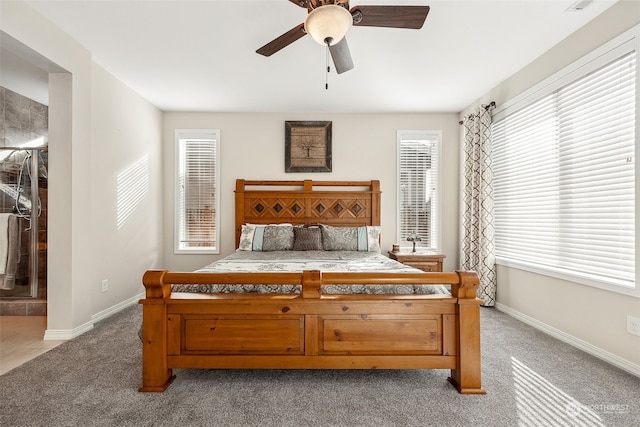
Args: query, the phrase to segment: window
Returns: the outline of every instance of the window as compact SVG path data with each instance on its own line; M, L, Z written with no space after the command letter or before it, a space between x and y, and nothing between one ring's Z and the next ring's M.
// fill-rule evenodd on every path
M500 111L494 112L493 135L496 254L500 263L621 292L640 295L636 286L635 253L636 221L635 205L636 181L635 151L636 145L636 108L638 96L636 58L636 31L617 39L533 89L521 99Z
M176 203L175 226L175 253L219 253L219 192L218 188L219 176L219 130L176 130Z
M439 160L441 141L441 131L404 131L397 131L398 186L398 223L397 238L401 247L409 247L413 244L406 239L414 232L422 239L415 246L427 250L438 251L440 246L439 207Z

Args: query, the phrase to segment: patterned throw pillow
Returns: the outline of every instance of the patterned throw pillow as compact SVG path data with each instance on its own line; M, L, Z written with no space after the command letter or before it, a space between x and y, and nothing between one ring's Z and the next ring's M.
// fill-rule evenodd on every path
M264 251L291 250L293 246L293 226L290 224L272 224L268 225L260 224L243 224L241 231L241 235L238 250L243 251Z
M380 252L379 240L380 232L380 226L344 227L334 227L326 225L321 225L322 235L323 250L334 251L340 250L345 251L359 251Z
M296 227L293 229L294 233L294 239L293 250L298 251L323 250L321 229L317 227L301 228L303 227Z
M285 226L265 226L262 243L262 251L279 251L292 250L294 242L294 229L291 225ZM255 243L254 246L254 251L255 250Z
M372 252L380 252L380 226L366 226L367 242L367 251Z
M357 227L336 227L325 225L321 225L322 241L324 250L329 251L358 251L358 238Z
M245 251L251 251L253 246L253 241L255 229L258 226L254 224L242 224L241 235L238 250Z

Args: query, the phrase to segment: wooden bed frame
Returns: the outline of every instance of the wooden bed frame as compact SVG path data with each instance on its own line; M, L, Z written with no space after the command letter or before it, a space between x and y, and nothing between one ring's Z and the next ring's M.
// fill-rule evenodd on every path
M348 273L309 271L298 273L195 273L148 270L143 277L147 297L139 302L143 305L143 382L140 392L163 392L174 379L172 368L258 369L451 369L449 381L463 394L485 394L481 383L479 299L475 298L479 281L475 272L462 271L435 273ZM288 223L299 224L322 223L337 226L380 225L380 187L378 181L236 181L236 243L244 223ZM337 295L321 294L321 286L334 284L451 284L451 295ZM194 294L171 292L172 285L208 283L299 284L302 290L300 295L270 294Z

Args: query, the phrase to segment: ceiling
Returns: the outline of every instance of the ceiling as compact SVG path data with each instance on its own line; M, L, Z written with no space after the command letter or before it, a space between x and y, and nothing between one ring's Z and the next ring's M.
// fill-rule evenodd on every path
M286 0L262 0L138 1L96 0L86 1L26 0L29 4L91 51L95 61L160 109L168 111L253 112L459 112L612 5L617 0L596 0L582 11L566 11L577 0L351 0L350 5L429 5L431 9L423 28L419 30L353 27L347 35L355 69L339 75L332 72L328 75L329 89L325 89L326 50L307 36L269 57L258 55L255 50L304 21L307 11Z

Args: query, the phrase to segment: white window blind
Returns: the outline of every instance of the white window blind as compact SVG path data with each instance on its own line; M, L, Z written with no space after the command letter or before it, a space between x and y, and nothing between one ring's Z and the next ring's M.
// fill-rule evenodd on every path
M439 157L441 133L432 131L398 131L398 220L398 243L405 248L413 245L406 240L412 233L416 233L421 239L415 246L428 250L438 251L440 239L439 232L439 199L438 195L439 181Z
M496 250L498 259L507 263L529 266L607 288L635 289L635 166L637 75L635 50L631 47L622 53L618 52L597 67L590 66L576 69L569 80L564 79L562 85L544 93L537 92L529 103L515 111L505 111L492 127L493 144Z
M176 131L177 150L176 205L176 252L219 253L219 238L218 234L219 210L218 182L219 178L219 134L218 130L202 131L184 131Z

